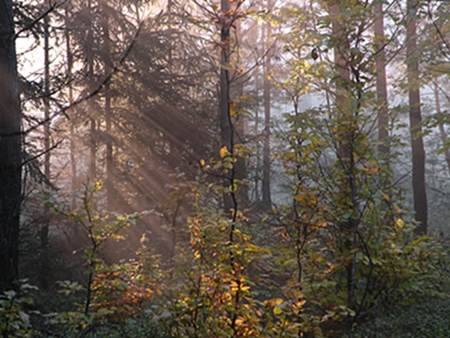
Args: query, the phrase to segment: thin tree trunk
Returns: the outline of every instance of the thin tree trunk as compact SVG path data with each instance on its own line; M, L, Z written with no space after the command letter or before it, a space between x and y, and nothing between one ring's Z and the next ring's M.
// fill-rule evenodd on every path
M256 159L255 182L255 201L259 202L260 200L260 183L261 163L260 148L261 148L260 144L260 140L259 136L256 139ZM255 112L255 122L254 133L256 137L260 133L259 128L259 118L260 120L259 111L259 106L258 106ZM259 98L260 83L259 80L259 73L255 74L255 84L257 96Z
M375 40L377 45L376 70L376 84L378 103L378 138L379 142L378 149L380 159L384 160L386 168L389 170L389 158L390 148L388 142L389 131L388 110L388 99L386 79L386 70L385 72L386 65L385 50L384 46L385 42L384 29L384 25L383 0L376 0L374 7L375 18L374 27ZM383 183L388 183L388 179L383 179Z
M92 116L90 119L90 155L89 172L88 179L92 181L96 180L96 122L95 120Z
M168 0L167 4L168 22L168 26L171 31L172 27L172 0ZM173 68L172 70L173 60L172 46L170 46L168 53L169 53L168 58L168 64L169 70L168 68L169 74L172 74Z
M73 193L78 189L76 155L75 156L76 149L75 136L75 118L74 114L71 114L70 125L70 151L71 173L71 189ZM65 22L66 28L65 33L66 43L67 65L67 74L70 80L72 76L73 62L73 57L71 49L70 41L69 26L69 11L66 6L65 15ZM74 102L73 97L73 91L72 86L73 85L69 84L69 106ZM75 208L76 200L75 194L72 198L72 207Z
M234 134L231 116L230 87L231 87L230 74L230 59L232 43L230 33L234 18L230 14L230 0L221 0L221 6L220 10L222 18L221 27L221 58L220 81L220 119L221 141L221 147L226 149L231 155L231 159L234 160ZM229 215L231 220L229 232L229 244L233 246L234 242L235 224L238 206L236 200L236 195L233 188L235 176L234 161L232 168L227 169L227 171L224 175L224 192L223 196L224 202L224 211ZM235 277L234 282L239 287L233 297L233 307L237 310L241 303L241 299L239 291L241 283L240 276L240 271L236 269L235 254L230 248L229 256L232 273ZM229 325L232 331L232 336L237 336L237 313L232 313ZM226 158L221 159L226 161Z
M234 134L230 111L230 63L231 45L230 32L231 26L227 19L224 18L221 29L221 58L220 81L220 118L221 140L221 147L225 147L233 155L234 142L233 138ZM224 176L224 187L226 191L224 193L224 211L234 213L237 207L234 194L227 192L233 184L234 178L234 169L228 169ZM221 12L225 15L230 9L230 5L229 0L221 0Z
M444 153L449 173L450 175L450 152L447 146L446 147L447 134L444 127L443 123L439 123L439 128L441 140L443 144L444 149L445 149ZM438 79L436 78L435 77L434 86L434 91L436 107L436 111L438 115L441 115L441 111L439 95Z
M416 21L415 17L418 5L418 0L407 0L407 32L406 37L407 59L407 69L409 88L409 115L410 119L412 154L412 176L415 217L416 221L420 223L416 229L417 234L422 235L427 233L427 199L425 185L425 154L423 142L421 125L422 121L421 113L420 98L419 67L419 63L417 47Z
M244 109L244 99L245 85L246 78L238 75L234 77L233 86L233 97L237 98L235 109L237 113L237 117L234 121L234 129L235 139L239 144L243 144L245 141L245 136L247 133L247 118L245 114L241 113ZM235 154L235 180L241 182L236 192L236 198L242 210L249 205L249 191L247 183L248 176L247 163L245 157ZM235 36L244 36L249 33L245 31L239 21L234 23L234 27L236 32ZM240 45L236 43L235 50L236 58L240 59L242 58Z
M20 208L22 198L21 191L21 163L22 159L21 152L21 116L16 54L15 49L15 39L12 0L0 0L0 159L0 281L0 293L13 288L17 289L18 269Z
M336 136L337 142L337 150L338 162L342 169L342 176L340 186L340 192L338 196L342 203L342 208L341 212L351 214L350 218L339 225L342 232L342 254L346 255L357 246L357 221L355 218L355 212L357 209L355 192L354 171L354 157L353 153L354 141L354 135L356 128L356 111L351 103L353 99L345 85L342 85L350 82L350 76L349 67L347 64L347 58L349 48L348 44L346 28L342 23L341 5L340 0L334 0L329 2L329 10L332 20L332 28L334 40L334 58L337 76L339 81L336 87L335 101L336 117L339 120L340 126ZM356 269L357 258L356 252L346 265L347 277L347 306L352 309L355 305Z
M261 167L261 140L259 136L260 132L260 108L259 103L256 108L255 115L254 135L256 142L255 146L256 164L256 170L254 170L254 199L257 203L261 201L261 192L260 188L261 174L262 165ZM260 97L261 83L261 74L264 78L264 64L262 64L255 73L254 80L255 78L255 94L258 102L260 102ZM260 43L263 47L264 39L265 39L264 26L262 26L260 30L256 30L255 37L254 36L255 41L260 41ZM264 54L264 46L262 51Z
M112 115L111 104L110 79L108 79L105 84L105 115L106 149L106 177L107 209L112 210L114 206L114 172L112 135L111 124ZM106 2L103 5L103 19L104 53L103 57L105 61L105 75L109 76L112 70L110 55L110 46L108 8Z
M264 89L264 118L265 116L264 125L265 130L264 133L263 156L262 195L262 203L266 208L270 208L271 204L271 178L270 147L271 125L271 89L270 74L272 69L271 64L271 52L267 52L267 57L264 66L264 81L263 85ZM268 42L270 40L272 32L270 23L265 23L265 37L263 37L263 42L266 50L271 47ZM271 9L271 1L268 0L268 8Z
M43 103L44 107L44 117L45 121L48 121L50 116L50 111L49 98L50 92L49 88L50 74L49 45L49 18L47 14L44 18L44 93ZM46 267L47 263L47 254L48 238L50 219L49 221L50 213L48 205L44 204L44 217L41 231L41 235L42 265L40 273L42 286L43 290L48 288L48 272ZM49 183L51 182L50 171L50 162L51 154L49 150L50 148L50 121L44 124L44 148L45 152L44 159L44 174ZM51 188L48 184L46 188Z
M90 156L89 171L88 178L92 181L96 180L96 121L94 117L93 106L94 105L90 105ZM89 28L87 42L88 76L88 87L91 93L94 88L94 66L93 35L93 25L92 22ZM88 4L88 10L91 16L92 14L92 5L90 0L89 0L87 6Z

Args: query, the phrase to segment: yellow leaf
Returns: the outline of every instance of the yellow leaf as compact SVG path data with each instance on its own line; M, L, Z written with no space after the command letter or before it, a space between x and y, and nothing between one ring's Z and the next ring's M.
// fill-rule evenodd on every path
M404 226L404 222L403 220L399 218L396 222L396 225L400 228L402 228Z
M221 148L219 153L221 158L223 158L227 155L228 151L226 146L225 146Z
M283 310L281 308L277 307L276 306L273 310L273 311L275 315L278 315L282 314Z
M205 161L206 160L202 159L200 161L200 165L202 168L205 164Z
M298 202L301 202L305 200L306 198L306 196L304 195L296 195L295 197L294 195L294 200Z
M274 299L273 302L275 305L281 305L283 303L283 299L277 298L279 299Z
M241 289L241 291L245 291L243 292L250 290L250 286L242 286Z
M235 324L240 326L241 325L245 324L244 323L244 318L240 316L235 320Z
M100 190L102 186L103 182L103 180L98 180L100 181L95 182L93 186L93 188L95 192Z

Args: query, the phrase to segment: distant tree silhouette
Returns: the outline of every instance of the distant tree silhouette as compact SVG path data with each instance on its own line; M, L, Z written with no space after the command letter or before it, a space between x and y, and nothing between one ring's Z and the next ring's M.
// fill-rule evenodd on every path
M21 199L21 117L16 53L15 48L15 37L12 4L12 0L0 0L0 7L0 292L13 288L18 276L19 222Z

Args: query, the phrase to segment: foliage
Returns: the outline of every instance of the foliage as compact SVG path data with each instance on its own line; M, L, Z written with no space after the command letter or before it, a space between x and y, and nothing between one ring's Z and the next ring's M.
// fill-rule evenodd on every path
M67 204L51 189L43 189L45 203L60 219L71 220L81 231L85 278L60 280L56 285L57 294L34 291L34 306L27 293L7 292L0 297L0 331L4 337L303 337L444 336L449 331L446 308L450 291L450 249L445 239L414 235L416 225L394 177L395 148L402 145L401 109L389 109L389 137L380 141L373 133L382 104L373 89L377 44L368 34L373 21L372 2L342 0L339 15L332 15L333 1L312 2L306 6L293 2L265 17L275 26L281 24L282 61L274 59L272 78L289 99L292 112L285 114L275 161L281 164L285 196L266 215L256 207L246 211L237 201L249 202L246 175L233 175L239 160L251 162L259 155L241 134L230 148L221 144L212 156L216 102L214 81L219 63L198 31L211 24L231 30L241 18L256 14L251 10L239 10L243 1L230 1L236 10L224 11L214 2L197 3L209 14L205 20L188 18L190 14L174 0L175 12L162 12L143 23L129 54L120 63L122 76L108 84L107 94L100 86L85 110L74 112L72 121L79 130L87 132L86 121L101 138L90 135L91 167L104 165L93 156L105 145L114 157L115 173L107 178L113 187L115 205L122 211L137 206L153 207L160 212L139 212L126 215L104 210L111 207L101 190L102 180L87 186ZM82 22L86 27L75 32L69 44L81 69L70 81L83 95L104 79L109 55L103 55L107 39L114 43L110 53L118 60L140 15L138 5L129 6L127 19L115 9L94 0L89 8L77 3L66 12L75 26ZM121 243L138 227L141 248L130 257L111 259L105 254L106 247ZM221 65L237 83L249 76L241 63L237 33L232 46L215 44L236 56L236 64ZM227 101L234 128L249 116L241 113L238 100ZM301 100L310 93L324 93L324 103L303 110ZM105 31L104 13L120 20L108 36ZM155 243L169 244L167 257L158 256ZM446 121L445 117L435 116L428 120L431 129ZM380 156L379 145L385 142L393 149L390 155ZM107 114L101 107L112 94L113 109ZM116 118L112 128L102 131L109 113ZM232 210L223 210L224 197L234 198ZM391 19L401 30L404 24L393 10ZM90 30L93 35L90 57L85 41ZM81 76L92 60L95 75ZM87 21L91 9L96 16Z
M0 332L3 338L11 336L18 337L32 337L33 330L30 319L30 312L26 310L33 304L33 300L30 295L30 290L36 290L37 288L28 284L24 283L20 285L20 294L14 291L7 291L2 295L0 295Z
M94 210L95 193L100 189L100 183L87 187L82 198L82 207L76 212L59 209L53 196L53 209L83 223L91 242L85 252L87 280L85 284L68 281L59 282L60 297L70 303L71 309L43 315L35 314L43 324L31 326L30 315L23 307L29 307L30 298L21 298L11 292L2 297L2 330L8 334L49 337L62 335L66 337L139 337L148 335L154 337L305 337L340 336L356 328L355 335L365 336L374 330L396 334L393 327L378 329L385 326L389 316L373 325L354 325L372 317L380 309L394 309L413 305L411 315L421 315L425 308L418 305L427 297L445 305L449 285L449 251L447 243L425 237L413 238L413 225L398 217L391 224L383 225L389 218L378 209L366 207L366 214L361 217L359 230L379 220L378 228L359 234L357 250L346 250L344 233L329 215L336 215L339 209L311 186L297 184L293 204L277 211L259 224L253 224L240 212L233 221L215 206L223 191L223 186L205 182L207 174L200 170L197 181L183 184L183 189L191 195L193 213L180 230L189 234L189 242L180 240L176 244L174 261L163 266L146 246L145 237L134 260L108 264L101 257L102 244L110 238L121 240L120 232L143 214L107 216ZM353 307L348 304L348 285L353 277L356 284ZM216 162L207 165L222 171L229 162L222 159L220 167ZM432 328L437 335L445 331L445 322ZM287 163L287 168L299 178L298 169ZM423 330L437 321L428 316ZM347 267L354 266L354 275L349 277ZM361 175L375 175L372 171L360 170Z
M376 318L371 318L371 322L364 323L356 328L350 337L357 338L372 337L377 338L386 337L401 338L412 337L419 338L423 337L430 338L438 337L442 338L447 337L450 330L450 319L449 307L450 303L448 298L424 298L419 300L412 306L398 306L387 310L376 316Z
M127 215L123 215L115 213L99 213L94 207L95 194L100 190L103 182L97 182L91 185L86 186L84 193L80 198L81 202L78 210L69 210L69 206L58 203L55 194L50 194L48 200L55 213L61 213L79 222L89 238L90 243L85 250L85 258L87 281L85 285L81 285L77 282L65 281L58 283L62 289L58 291L67 296L81 292L84 299L82 303L73 303L75 311L63 312L48 316L49 324L57 327L61 330L86 335L97 330L105 325L119 327L124 320L142 309L142 305L149 301L156 294L160 292L158 281L160 277L157 257L145 246L145 237L142 238L142 249L136 253L136 258L129 261L122 261L108 265L101 256L102 246L109 241L122 241L125 237L123 231L145 215L151 214L149 211Z

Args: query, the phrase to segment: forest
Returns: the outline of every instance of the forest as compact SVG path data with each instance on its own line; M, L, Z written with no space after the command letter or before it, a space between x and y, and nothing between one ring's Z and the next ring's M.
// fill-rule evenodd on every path
M3 338L165 337L400 337L450 337L450 201L450 2L435 0L0 0L0 331Z

